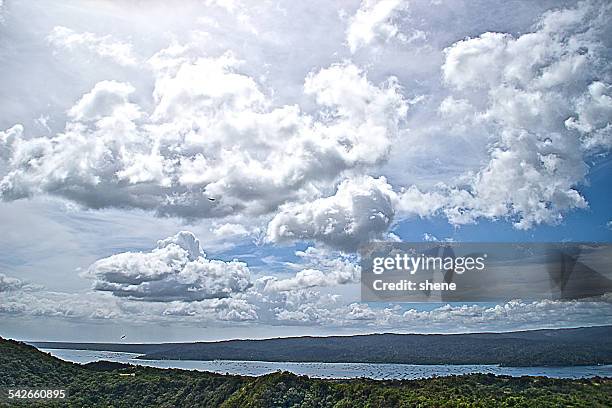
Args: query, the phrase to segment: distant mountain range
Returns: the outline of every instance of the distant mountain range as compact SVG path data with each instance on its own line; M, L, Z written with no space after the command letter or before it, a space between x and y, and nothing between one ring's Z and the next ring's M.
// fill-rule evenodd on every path
M143 344L40 342L30 343L38 348L47 348L127 352L142 354L138 359L165 360L230 360L300 362L345 362L431 364L497 364L507 366L562 366L612 364L612 326L567 329L549 329L500 333L450 334L376 334L348 336L279 338L259 340L235 340L211 342Z

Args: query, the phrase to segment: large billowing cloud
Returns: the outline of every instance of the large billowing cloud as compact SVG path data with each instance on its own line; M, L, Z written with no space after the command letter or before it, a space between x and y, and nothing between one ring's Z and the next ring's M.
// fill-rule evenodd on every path
M113 81L100 81L68 111L69 120L63 132L51 137L24 137L20 128L15 128L1 138L3 154L8 160L8 171L0 182L0 194L4 200L13 200L41 193L47 193L65 197L91 208L120 207L149 209L161 214L192 218L230 215L238 213L265 214L287 201L317 195L345 171L374 165L384 160L406 112L406 105L395 80L391 78L379 85L371 84L364 72L351 63L338 64L310 73L305 80L304 94L315 102L319 109L310 115L296 105L273 106L273 102L253 78L240 72L241 62L230 51L218 57L193 56L188 47L173 46L154 55L149 63L156 80L153 95L154 107L147 111L131 100L134 87L128 83Z
M93 290L110 292L116 296L148 301L170 301L174 300L189 301L229 297L233 294L243 292L250 286L250 272L246 264L236 261L229 262L207 259L200 247L199 241L192 233L183 231L170 238L158 241L158 246L150 252L128 252L114 255L97 261L88 268L84 275L95 280Z
M594 154L608 151L612 138L612 114L609 60L611 54L609 21L612 14L612 7L609 3L587 2L572 8L546 13L532 32L516 36L491 32L457 42L445 50L446 58L442 69L444 80L451 93L440 105L440 116L455 116L454 122L462 123L464 134L487 132L489 151L488 161L479 171L464 174L456 183L446 182L419 198L420 191L413 189L413 199L429 209L431 215L442 211L453 224L471 223L480 217L493 219L510 218L517 228L525 229L541 223L556 224L568 210L586 208L587 202L578 190L588 171L588 162Z
M268 225L267 240L278 243L303 240L317 240L338 249L349 251L355 251L360 245L368 242L373 239L380 239L384 237L394 217L394 203L396 195L384 178L363 177L342 182L334 195L301 204L291 204L284 206Z

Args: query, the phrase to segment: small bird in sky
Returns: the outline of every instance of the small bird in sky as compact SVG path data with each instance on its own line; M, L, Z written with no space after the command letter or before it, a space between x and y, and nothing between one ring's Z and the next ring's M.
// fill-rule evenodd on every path
M208 200L212 202L216 201L216 199L212 197L208 197Z
M126 338L126 335L122 335L121 338L122 339Z

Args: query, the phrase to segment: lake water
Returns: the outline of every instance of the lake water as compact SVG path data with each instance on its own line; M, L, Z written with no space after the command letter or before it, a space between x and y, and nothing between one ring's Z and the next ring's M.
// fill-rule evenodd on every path
M502 367L494 365L425 365L403 364L341 363L308 363L216 360L212 361L156 360L141 360L135 359L139 354L119 352L58 349L40 349L60 359L78 363L85 363L103 360L162 368L173 368L254 376L260 376L280 370L319 378L335 378L340 379L366 377L374 379L412 379L465 374L472 373L490 373L499 375L522 376L545 376L555 378L585 378L597 376L612 377L612 365L569 367Z

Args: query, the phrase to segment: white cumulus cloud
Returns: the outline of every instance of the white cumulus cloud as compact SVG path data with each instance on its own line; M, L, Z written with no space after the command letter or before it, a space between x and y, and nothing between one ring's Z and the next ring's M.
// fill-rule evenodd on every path
M396 80L391 78L377 86L369 81L364 72L351 63L336 64L307 75L303 94L314 99L319 109L307 114L297 105L272 106L272 102L253 78L239 72L240 62L229 52L216 58L195 56L183 48L162 51L150 60L156 75L153 109L148 111L130 100L134 87L128 83L113 81L100 81L68 111L70 119L62 133L49 137L25 137L20 127L14 127L9 136L3 136L2 143L7 145L8 170L0 182L0 194L3 200L13 200L43 193L61 196L91 208L117 207L153 210L158 214L192 218L215 217L233 214L268 214L284 203L318 195L333 184L343 172L372 166L384 160L399 129L407 107Z
M489 33L459 41L446 49L442 69L444 80L452 94L440 104L440 113L444 116L460 115L461 129L454 124L453 132L487 134L489 150L488 162L477 171L466 173L453 182L441 181L433 190L410 188L410 199L402 205L421 215L444 213L453 224L473 223L479 218L510 219L518 229L527 229L538 224L556 224L571 210L585 208L588 204L579 190L588 172L588 163L593 154L609 151L611 138L612 110L607 62L611 51L606 42L605 35L612 10L610 3L584 2L575 7L548 12L541 18L534 31L516 36L504 33Z
M362 177L343 181L338 187L334 195L299 204L288 204L281 209L268 224L267 239L272 242L279 243L306 240L313 240L322 242L332 247L346 251L355 251L360 245L368 242L373 239L383 239L393 220L394 214L394 202L396 195L384 177L376 179L371 177Z
M362 0L360 7L355 14L350 20L346 35L348 44L351 52L355 52L360 48L368 45L377 40L386 41L398 35L400 30L394 20L399 11L406 7L406 0Z
M94 279L93 288L98 291L107 291L116 296L148 301L170 301L174 300L191 301L229 297L233 294L243 292L250 286L250 271L245 263L234 261L228 262L208 259L201 249L199 242L191 232L182 231L172 237L158 241L158 247L149 252L127 252L114 255L97 261L89 267L84 276Z

